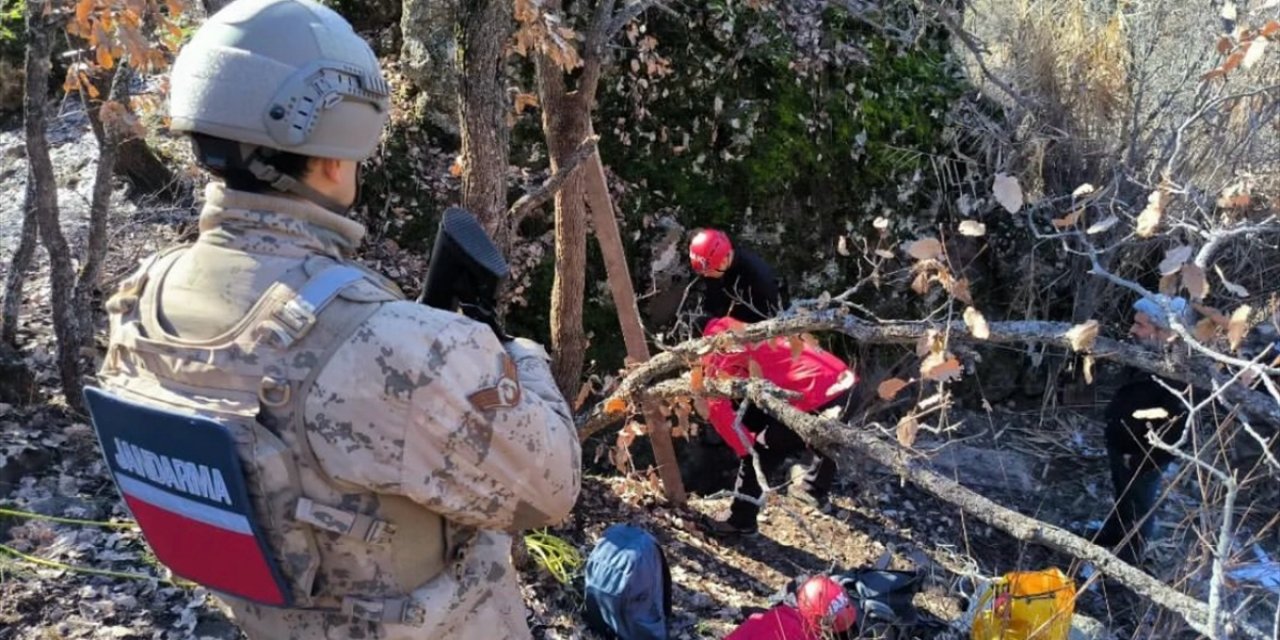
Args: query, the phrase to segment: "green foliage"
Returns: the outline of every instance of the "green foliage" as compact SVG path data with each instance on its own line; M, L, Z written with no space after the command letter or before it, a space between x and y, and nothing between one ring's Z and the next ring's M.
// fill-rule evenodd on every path
M0 0L0 59L14 65L20 64L23 58L25 46L25 37L24 16L26 4L25 0Z
M718 0L688 9L679 21L655 12L644 25L674 72L656 78L644 60L644 47L636 47L637 65L623 59L621 82L606 83L598 121L613 129L601 139L606 159L625 181L639 185L625 203L633 219L657 211L675 211L686 226L714 225L740 232L750 226L779 242L784 271L812 267L815 246L834 254L833 240L850 229L868 225L875 215L923 210L926 204L919 182L929 179L929 154L938 153L946 112L963 88L945 57L945 47L930 39L909 51L895 46L834 9L826 14L820 37L823 51L859 50L858 60L813 61L813 51L802 51L774 12L745 9L740 3Z

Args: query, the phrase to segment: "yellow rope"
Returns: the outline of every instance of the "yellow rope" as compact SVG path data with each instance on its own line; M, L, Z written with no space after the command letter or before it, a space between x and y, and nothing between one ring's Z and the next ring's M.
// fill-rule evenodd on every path
M562 584L567 584L574 576L583 563L582 558L578 550L565 540L544 531L528 533L524 539L529 552L536 562Z
M130 522L105 522L59 517L2 508L0 508L0 516L9 516L29 519L49 521L58 523L121 529L137 529L136 523Z
M184 586L172 580L168 580L148 575L97 569L69 565L41 558L24 553L6 545L0 544L0 551L32 564L79 573L126 579L141 580L155 580L177 586Z

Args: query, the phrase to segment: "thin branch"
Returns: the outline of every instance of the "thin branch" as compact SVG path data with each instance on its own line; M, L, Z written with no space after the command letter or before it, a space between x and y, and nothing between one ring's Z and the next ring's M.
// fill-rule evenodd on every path
M605 46L611 36L609 29L617 0L598 0L587 34L583 52L583 69L576 93L588 108L594 104L594 99L605 58Z
M523 221L534 210L552 198L578 167L596 151L599 139L599 135L592 135L583 141L579 146L559 167L550 177L539 186L520 197L509 209L506 216L512 229L518 228Z
M1216 230L1209 233L1207 242L1201 247L1194 260L1194 264L1207 273L1209 264L1216 252L1224 242L1237 236L1257 233L1272 232L1280 232L1280 228L1275 223L1277 219L1273 216L1259 223L1246 224L1231 228Z
M1035 105L1008 84L996 76L986 65L982 48L977 42L973 35L968 32L951 17L943 7L937 7L936 15L946 28L972 53L984 76L993 84L1000 89L1024 110L1029 112L1035 110Z
M660 0L638 0L622 7L617 13L609 25L606 42L613 39L625 28L627 24L650 8L657 7L669 13L676 14Z

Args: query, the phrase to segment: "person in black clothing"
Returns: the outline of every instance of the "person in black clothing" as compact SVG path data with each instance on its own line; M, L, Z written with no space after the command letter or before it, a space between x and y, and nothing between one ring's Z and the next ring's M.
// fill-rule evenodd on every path
M693 270L703 280L704 288L702 311L694 325L700 330L710 319L728 316L746 323L757 322L771 318L791 303L784 283L769 264L757 254L742 246L735 247L724 232L713 229L703 229L696 234L690 244L689 254Z
M1105 438L1116 503L1094 540L1096 544L1113 548L1120 559L1135 565L1140 563L1147 543L1154 532L1155 519L1152 514L1161 490L1161 476L1175 456L1149 442L1147 435L1152 430L1163 443L1176 444L1186 428L1188 410L1182 399L1169 390L1186 391L1187 383L1152 376L1144 372L1135 375L1130 382L1119 388L1105 410ZM1135 322L1130 332L1142 342L1162 345L1173 336L1163 314L1149 299L1135 303ZM1185 311L1185 301L1175 297L1169 304L1177 312ZM1192 398L1201 395L1192 389Z

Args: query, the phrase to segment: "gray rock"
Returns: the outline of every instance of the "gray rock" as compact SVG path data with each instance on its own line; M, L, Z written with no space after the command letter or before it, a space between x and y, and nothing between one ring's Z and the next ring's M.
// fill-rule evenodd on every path
M1016 452L985 449L963 445L952 445L944 448L933 457L932 464L937 471L966 485L1021 490L1033 490L1038 486L1032 464L1027 455Z
M407 79L422 92L420 100L423 115L429 123L454 135L458 134L457 112L459 91L459 81L455 61L458 54L455 37L455 24L458 18L455 0L404 0L401 21L402 44L401 51L401 69Z

